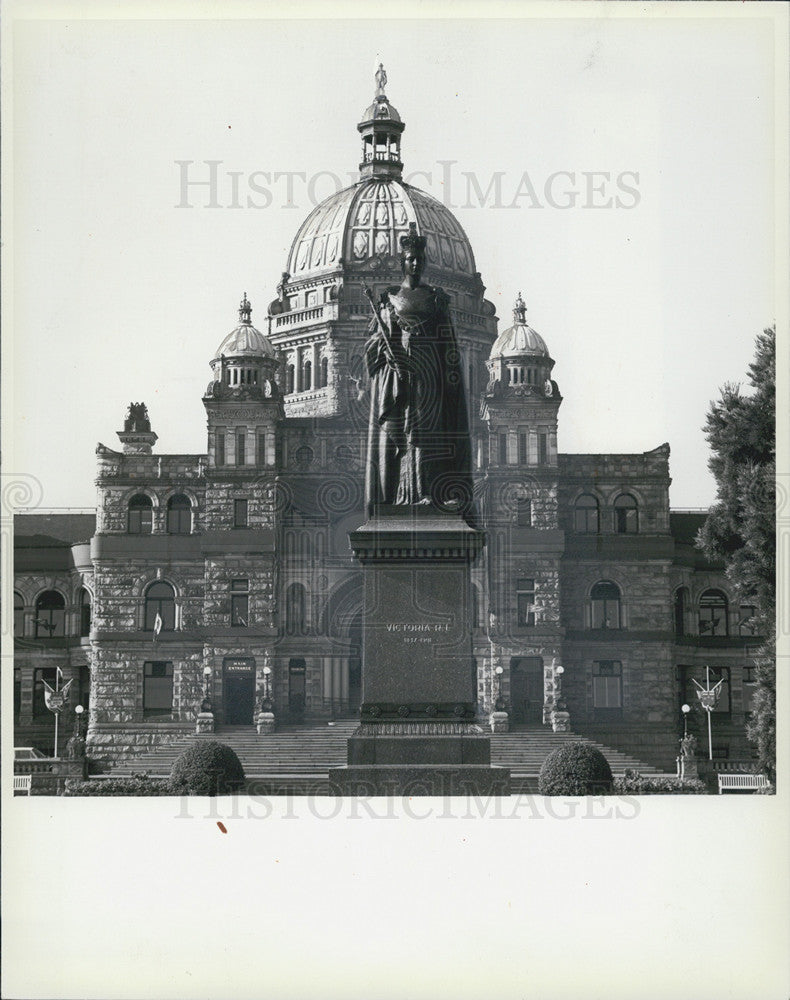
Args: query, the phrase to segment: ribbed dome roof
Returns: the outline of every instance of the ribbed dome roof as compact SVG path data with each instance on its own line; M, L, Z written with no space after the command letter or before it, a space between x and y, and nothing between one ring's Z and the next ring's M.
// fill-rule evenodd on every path
M469 275L475 275L475 261L470 243L460 224L442 203L428 194L397 179L370 177L327 198L310 213L298 231L291 247L287 267L292 281L298 281L314 272L336 268L341 257L348 263L362 262L374 255L394 255L399 253L399 239L408 233L410 223L415 221L418 233L427 238L427 259L429 265Z
M251 315L252 307L245 294L239 308L239 325L224 338L216 352L216 358L223 357L261 357L274 358L276 354L275 350L269 339L251 324Z
M540 356L550 358L548 347L542 337L525 322L526 307L519 293L514 310L514 325L501 332L492 346L489 358L505 357Z
M382 101L375 101L368 107L364 113L362 121L365 122L377 120L393 121L399 123L402 121L401 117L398 111L386 99Z

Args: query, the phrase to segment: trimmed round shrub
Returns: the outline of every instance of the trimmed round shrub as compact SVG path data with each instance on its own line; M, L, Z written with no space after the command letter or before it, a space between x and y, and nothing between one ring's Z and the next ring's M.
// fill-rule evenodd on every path
M609 794L613 791L613 777L610 766L602 753L589 743L575 741L562 746L550 753L544 761L539 774L538 785L540 794L550 796L575 796Z
M184 750L174 762L170 774L169 784L173 794L214 795L228 794L244 788L245 776L241 762L232 748L215 740L203 740L194 743Z

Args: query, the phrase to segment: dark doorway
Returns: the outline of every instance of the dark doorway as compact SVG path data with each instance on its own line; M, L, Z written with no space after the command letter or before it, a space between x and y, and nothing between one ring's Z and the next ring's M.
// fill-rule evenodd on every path
M543 679L543 661L541 657L511 658L510 671L510 679L512 722L519 724L541 724L543 719L544 690Z
M362 698L362 629L360 624L353 624L349 630L349 638L350 646L348 666L349 671L348 680L348 700L350 713L355 714L359 711Z
M226 725L250 725L254 724L255 693L254 660L245 658L227 658L224 663L224 682L223 686L224 720Z
M290 658L289 663L289 715L294 722L303 720L305 710L306 668L305 660L301 658Z

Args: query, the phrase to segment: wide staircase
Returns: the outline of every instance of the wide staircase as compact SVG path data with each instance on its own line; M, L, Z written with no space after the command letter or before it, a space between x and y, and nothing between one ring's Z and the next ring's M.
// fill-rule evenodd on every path
M358 726L358 719L340 719L329 725L325 721L279 727L274 734L260 737L252 726L220 727L215 734L192 734L150 753L136 757L114 768L112 773L116 776L146 773L153 777L167 777L176 758L189 744L214 739L232 747L241 761L247 777L247 791L257 794L331 794L328 778L329 768L346 764L346 741ZM623 752L573 733L555 733L540 726L521 728L508 734L491 734L491 764L510 768L512 792L537 792L537 777L543 761L550 752L570 741L582 741L597 747L606 757L615 776L622 775L626 769L634 769L643 774L659 774L657 768Z

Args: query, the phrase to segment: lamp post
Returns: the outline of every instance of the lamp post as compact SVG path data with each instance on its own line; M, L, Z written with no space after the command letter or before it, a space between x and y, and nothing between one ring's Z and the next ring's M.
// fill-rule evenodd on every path
M499 711L504 711L504 703L502 697L502 676L504 672L504 669L500 663L495 669L495 674L497 683L496 686L496 690L495 709Z
M688 735L688 726L687 728L688 715L691 710L690 705L684 703L681 707L681 710L683 714L684 728L684 740Z
M75 717L74 736L78 738L81 737L81 719L85 709L81 704L75 705Z
M203 669L203 677L204 681L203 688L203 700L200 707L202 713L209 713L213 712L213 708L211 698L211 687L212 669L210 665L206 664Z
M267 665L263 667L264 685L264 700L267 701L270 699L270 684L271 668Z

